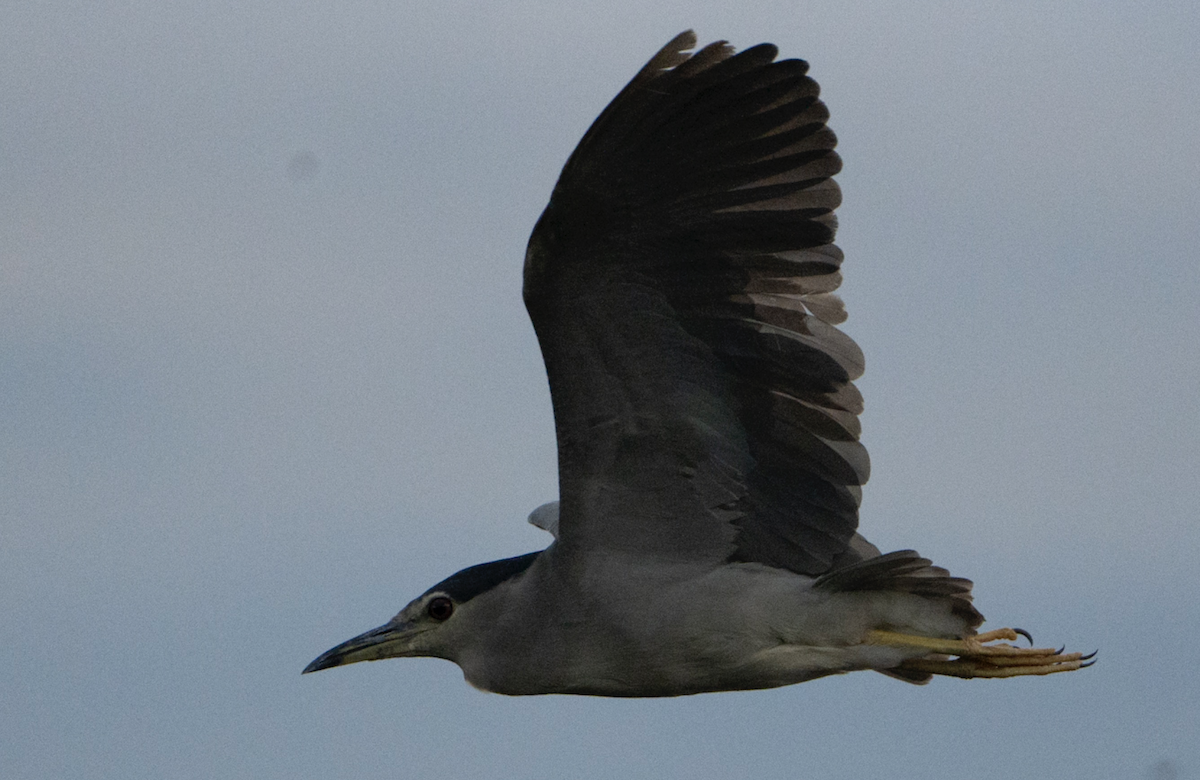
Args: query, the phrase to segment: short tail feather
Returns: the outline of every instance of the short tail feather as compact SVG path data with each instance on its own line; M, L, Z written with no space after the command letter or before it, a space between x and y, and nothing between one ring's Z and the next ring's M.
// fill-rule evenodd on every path
M816 589L846 592L863 591L894 591L935 598L945 598L951 601L953 613L967 621L970 628L975 629L983 623L984 618L973 605L971 591L973 584L971 580L951 576L946 569L936 566L913 550L901 550L865 560L828 572L817 579L814 585Z
M908 593L925 597L949 599L953 613L964 619L972 631L985 621L973 604L971 591L973 584L969 579L951 576L946 569L936 566L913 550L901 550L865 560L828 572L817 579L814 585L816 589L845 592L864 591L888 591ZM923 684L929 681L932 675L920 671L901 669L879 670L891 677L917 684Z

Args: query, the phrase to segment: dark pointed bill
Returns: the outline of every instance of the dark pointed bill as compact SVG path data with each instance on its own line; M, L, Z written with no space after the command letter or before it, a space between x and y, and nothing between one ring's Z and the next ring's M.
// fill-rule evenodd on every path
M353 638L327 651L315 659L303 670L302 675L334 667L364 661L370 661L406 655L406 651L414 632L412 623L400 623L390 622Z

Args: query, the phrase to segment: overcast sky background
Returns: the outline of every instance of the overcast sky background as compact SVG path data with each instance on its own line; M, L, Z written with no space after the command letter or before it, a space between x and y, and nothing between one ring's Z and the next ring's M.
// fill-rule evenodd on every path
M951 778L1200 778L1200 467L1200 7L1192 0L1145 2L608 2L5 2L0 10L0 775L4 778ZM551 408L539 354L518 293L525 241L567 155L595 115L657 48L685 27L743 48L767 39L811 63L840 139L846 328L866 352L864 438L874 461L861 530L884 550L911 547L974 581L989 626L1021 625L1043 642L1101 653L1089 672L1006 682L938 680L922 688L863 673L772 691L641 701L561 697L507 698L473 691L444 660L389 661L299 676L319 652L387 619L423 589L461 567L542 547L549 537L523 523L528 510L557 496Z

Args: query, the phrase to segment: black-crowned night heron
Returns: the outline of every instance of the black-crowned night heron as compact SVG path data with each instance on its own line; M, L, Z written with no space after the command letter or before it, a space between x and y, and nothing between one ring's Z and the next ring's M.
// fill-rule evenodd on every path
M960 677L1005 677L1071 671L1087 664L1081 654L1012 646L1019 631L975 632L984 620L972 604L971 585L909 550L883 555L856 532L862 484L868 479L868 456L859 439L862 398L851 382L863 372L862 352L834 326L846 318L836 290L843 254L832 243L840 192L832 178L841 168L818 89L802 60L775 61L776 47L763 44L738 53L721 41L689 54L697 39L689 30L660 50L598 117L569 159L529 242L524 269L524 297L547 367L557 433L561 501L536 509L529 520L556 536L546 550L464 569L427 590L386 624L323 653L304 672L389 657L430 656L454 660L472 686L506 694L572 693L617 696L662 696L781 686L854 670L875 670L918 683L938 674Z

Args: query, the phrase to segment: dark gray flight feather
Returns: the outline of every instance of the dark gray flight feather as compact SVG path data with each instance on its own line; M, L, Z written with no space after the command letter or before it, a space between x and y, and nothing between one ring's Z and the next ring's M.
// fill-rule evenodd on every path
M560 546L575 544L652 556L754 561L814 576L857 558L846 550L856 530L860 490L869 473L868 455L858 440L862 399L851 382L864 371L861 350L834 326L846 317L837 296L842 254L833 242L840 192L832 177L841 167L818 88L801 60L775 61L776 47L762 44L736 54L722 41L688 54L696 37L688 31L660 50L597 118L569 159L530 241L525 268L525 300L541 344L553 398L560 462Z

